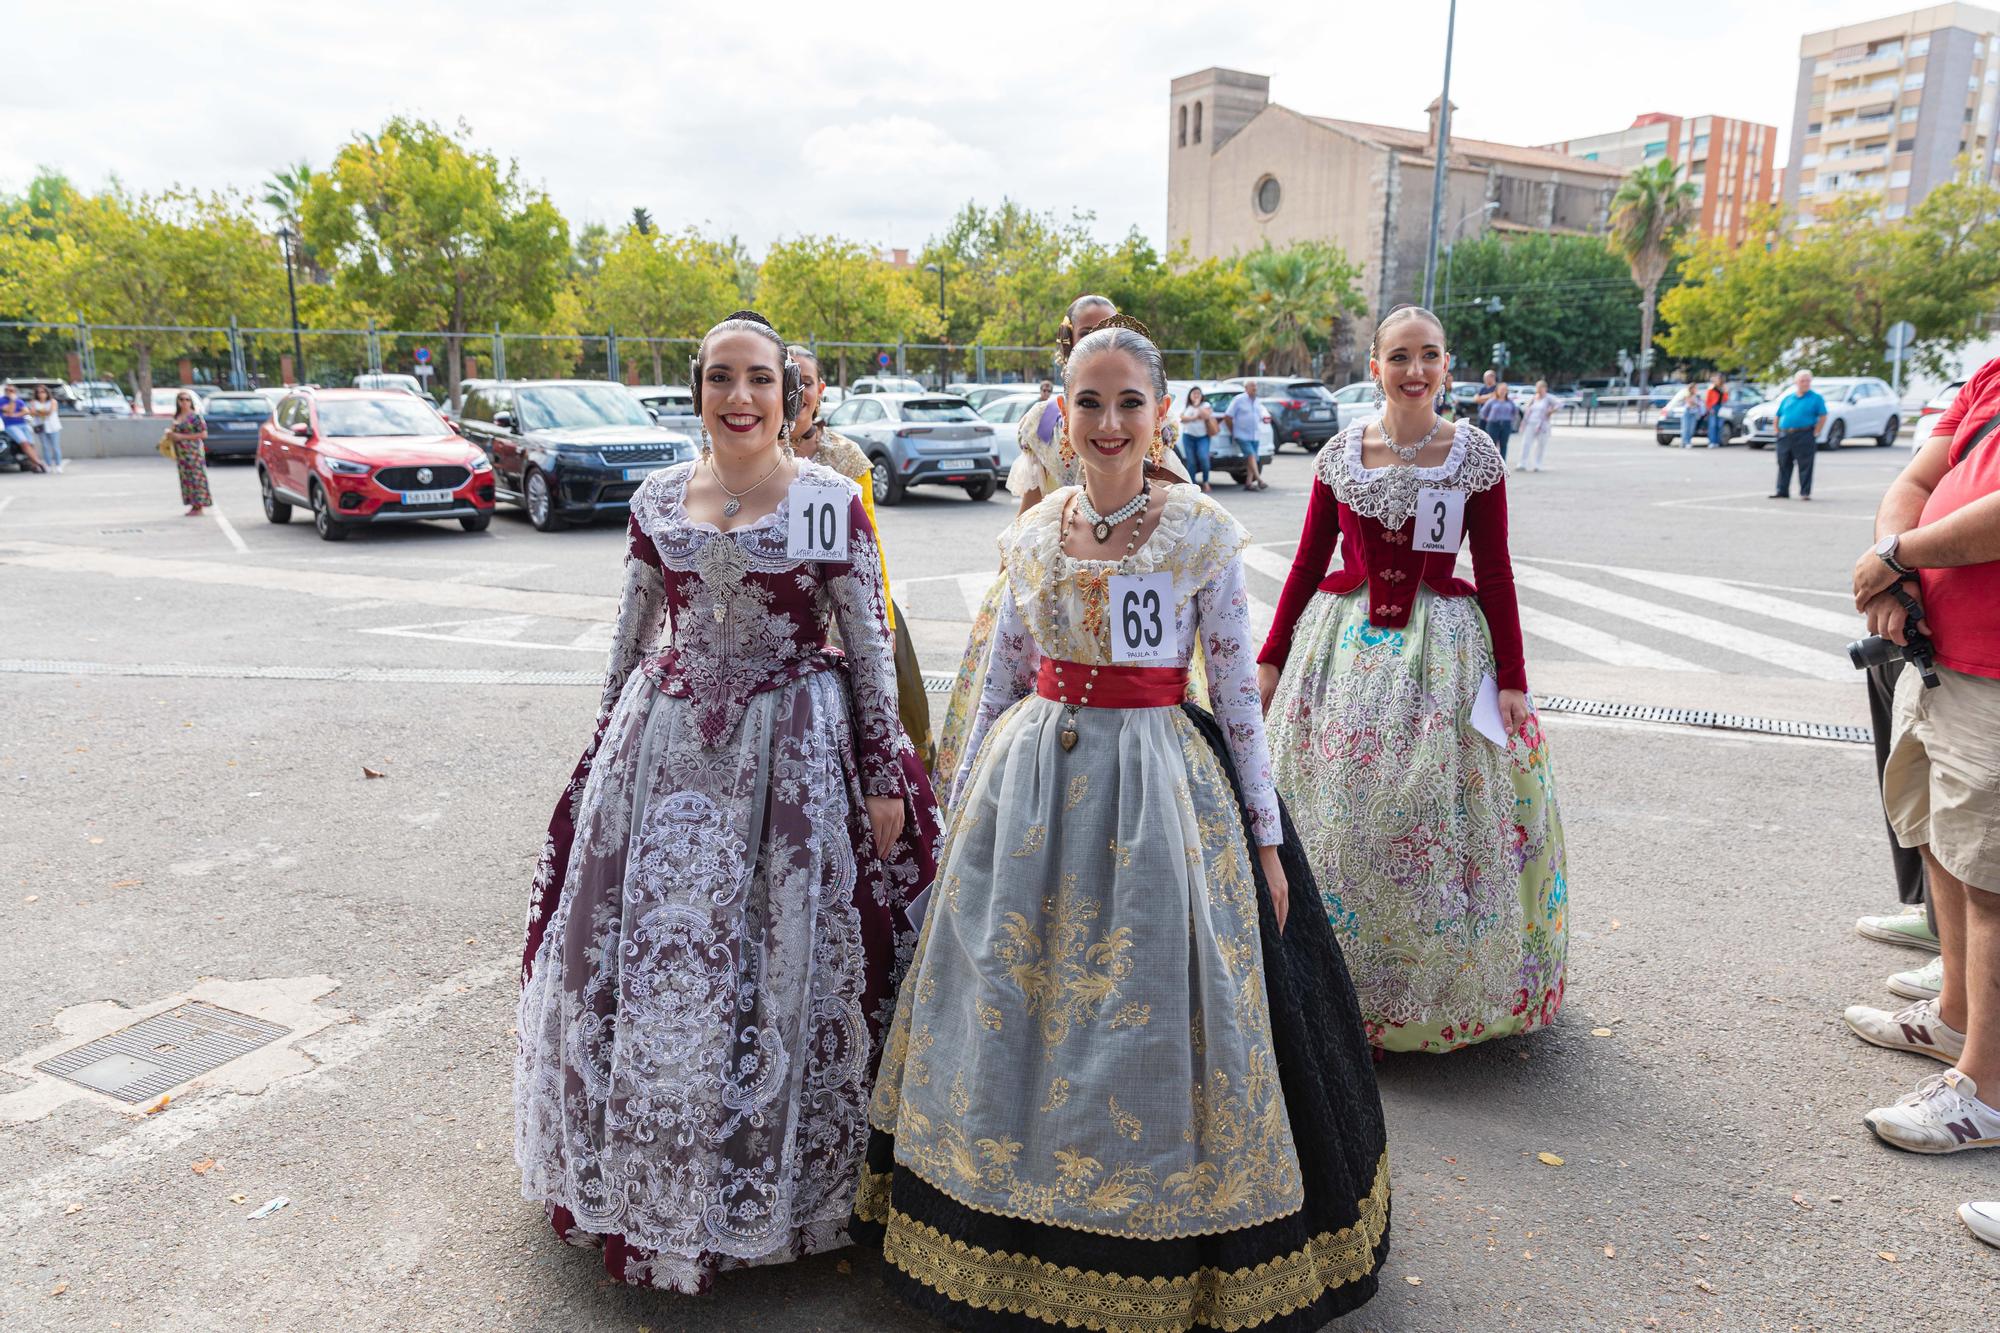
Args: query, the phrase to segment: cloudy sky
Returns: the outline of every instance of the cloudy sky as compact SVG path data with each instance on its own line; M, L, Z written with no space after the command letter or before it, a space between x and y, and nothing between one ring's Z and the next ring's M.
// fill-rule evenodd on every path
M16 26L0 88L0 191L16 190L44 163L91 187L114 175L139 190L178 184L252 191L274 167L302 159L323 167L340 144L397 112L471 125L476 142L517 163L573 221L620 221L642 204L663 224L738 233L758 251L774 237L829 230L882 245L919 246L968 198L989 204L1010 196L1038 209L1088 209L1107 238L1136 226L1159 241L1164 227L1168 80L1214 64L1271 75L1273 99L1307 113L1418 126L1440 82L1446 0L1347 2L1011 4L672 3L368 0L281 6L201 0L75 0L40 8L30 35ZM1623 127L1643 110L1728 114L1788 127L1800 33L1898 12L1892 0L1790 0L1764 5L1698 0L1616 16L1599 0L1466 0L1460 5L1452 90L1462 134L1531 144Z

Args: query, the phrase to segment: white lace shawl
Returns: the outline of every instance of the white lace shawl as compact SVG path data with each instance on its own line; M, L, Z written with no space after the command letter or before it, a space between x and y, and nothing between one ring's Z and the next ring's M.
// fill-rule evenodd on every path
M1333 490L1337 499L1360 517L1375 519L1391 532L1400 529L1412 518L1419 489L1453 488L1472 494L1489 489L1505 478L1505 460L1488 434L1467 420L1456 424L1450 450L1444 462L1431 468L1399 463L1373 469L1362 466L1363 424L1356 424L1326 443L1315 463L1316 476Z

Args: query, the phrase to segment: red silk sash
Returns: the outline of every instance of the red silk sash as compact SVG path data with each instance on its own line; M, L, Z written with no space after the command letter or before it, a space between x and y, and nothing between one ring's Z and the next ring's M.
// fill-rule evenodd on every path
M1183 666L1099 666L1042 658L1037 680L1037 692L1046 699L1092 707L1121 709L1177 706L1183 701L1190 673ZM1056 667L1062 668L1062 680L1058 684Z

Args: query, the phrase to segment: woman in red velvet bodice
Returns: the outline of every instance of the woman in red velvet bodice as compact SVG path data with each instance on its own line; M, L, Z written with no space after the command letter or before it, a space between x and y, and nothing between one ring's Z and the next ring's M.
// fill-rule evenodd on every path
M1509 549L1504 460L1489 436L1467 421L1451 428L1433 409L1449 372L1443 329L1429 312L1406 306L1385 316L1370 358L1385 410L1330 441L1317 460L1305 525L1258 668L1278 788L1293 812L1377 1045L1396 1050L1447 1050L1551 1022L1561 1001L1565 960L1566 866L1546 744L1531 703ZM1460 547L1471 550L1472 582L1456 573Z

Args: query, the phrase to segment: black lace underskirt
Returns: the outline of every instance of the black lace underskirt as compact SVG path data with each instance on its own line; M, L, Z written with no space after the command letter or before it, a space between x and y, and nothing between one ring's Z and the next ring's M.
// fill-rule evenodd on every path
M1246 1325L1258 1333L1316 1329L1372 1299L1389 1246L1386 1135L1372 1062L1355 993L1293 824L1283 808L1281 861L1290 888L1287 927L1279 936L1266 878L1252 854L1273 1048L1304 1184L1304 1207L1288 1217L1232 1231L1170 1240L1104 1236L969 1209L895 1166L893 1137L871 1129L866 1171L850 1233L857 1241L889 1250L883 1279L901 1300L955 1328L991 1333L1045 1330L1062 1324L1021 1292L971 1305L898 1265L898 1246L888 1229L930 1232L962 1257L971 1246L1018 1272L1024 1259L1092 1275L1175 1280L1207 1269L1227 1273L1295 1260L1309 1246L1346 1249L1346 1271L1315 1280L1301 1305ZM1245 829L1250 827L1239 780L1219 726L1210 714L1189 704L1182 710L1213 750L1236 794ZM1106 1329L1127 1327L1125 1320L1109 1314L1081 1325ZM1154 1320L1133 1316L1131 1326L1160 1327ZM1218 1327L1198 1318L1182 1327Z

